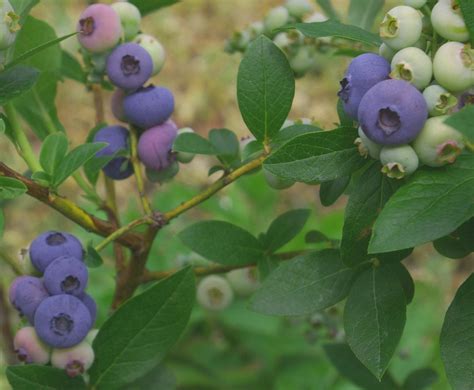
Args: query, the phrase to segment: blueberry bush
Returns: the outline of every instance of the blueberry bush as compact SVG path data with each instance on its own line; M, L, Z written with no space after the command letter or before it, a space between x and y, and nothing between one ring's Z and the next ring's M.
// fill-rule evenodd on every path
M316 12L310 0L289 0L267 12L264 18L231 35L223 47L228 53L242 56L237 75L237 106L250 134L242 139L227 128L211 129L206 137L192 130L192 124L179 128L172 115L180 106L172 89L151 83L150 78L160 74L173 47L165 47L142 27L142 17L174 4L174 0L134 0L86 5L69 33L59 37L51 25L29 14L39 0L0 0L0 93L2 142L10 142L29 169L20 172L5 155L0 162L0 198L2 210L14 207L16 198L30 196L87 232L87 241L46 220L44 231L31 238L24 263L4 253L0 257L16 277L9 280L8 298L4 299L3 276L0 280L0 321L8 384L14 389L171 389L175 388L318 389L474 389L474 277L469 275L456 292L445 314L439 311L439 289L422 286L423 304L417 302L409 261L413 249L429 242L444 258L461 259L474 252L474 3L470 0L402 0L395 2L352 0L346 16L329 0L316 0L324 14ZM339 121L331 128L322 128L315 119L289 120L296 89L295 81L345 57L349 59L345 73L340 75L337 110ZM97 122L80 145L70 149L70 135L58 118L55 101L59 81L72 78L91 94ZM298 183L317 187L321 206L329 207L346 197L342 226L335 234L311 217L311 208L275 212L275 191L289 188ZM219 178L196 194L186 188L167 190L184 164L195 163L197 154L214 161L207 175ZM215 195L235 182L241 183L234 203L255 203L255 208L216 213ZM116 200L116 182L132 180L141 211L125 212ZM61 194L64 182L74 182L84 198L80 204ZM81 48L78 53L67 52L58 45L65 40L78 39ZM184 217L206 206L216 218ZM159 239L180 216L185 222L177 232ZM407 344L412 347L415 361L399 362ZM94 298L95 283L104 283L107 299ZM42 143L39 152L33 149L25 124ZM105 123L104 104L109 104L116 122ZM440 342L429 346L422 337L433 331ZM427 318L435 313L441 320L427 328ZM440 362L427 356L440 348ZM12 327L12 309L21 317ZM0 232L7 221L0 209ZM113 271L113 282L99 276ZM112 91L110 101L104 100L104 91ZM155 259L161 256L178 258L174 261ZM256 213L265 223L253 222ZM160 202L150 198L160 191Z

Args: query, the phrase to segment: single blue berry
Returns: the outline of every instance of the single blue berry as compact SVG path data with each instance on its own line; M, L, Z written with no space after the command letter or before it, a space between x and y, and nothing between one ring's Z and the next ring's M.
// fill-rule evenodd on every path
M149 79L152 74L153 68L153 62L151 57L145 49L136 43L125 43L114 49L107 59L107 74L111 82L118 87L127 90L134 90L140 87Z
M69 233L53 231L48 231L38 236L31 244L29 250L30 259L33 265L39 272L43 273L47 266L56 258L66 255L74 257L82 261L84 257L84 251L81 243L76 237Z
M385 80L372 87L366 94L362 100L359 109L358 117L360 125L365 135L374 142L380 145L397 145L406 144L415 139L420 132L424 125L428 116L428 109L424 98L420 91L406 81L400 80Z
M342 102L345 111L351 118L356 119L360 102L367 91L381 81L388 79L391 70L389 62L381 56L371 53L366 53L354 58L350 64L344 78L340 82L341 88L338 94Z
M156 87L152 85L140 89L124 98L124 111L127 118L131 123L143 129L147 129L161 124L167 121L173 113L175 105L173 95L169 89L162 87Z
M20 276L14 280L10 288L9 297L11 304L18 310L20 314L26 317L31 324L34 324L34 319L36 311L39 306L45 299L49 297L49 294L44 285L42 280L39 278L31 276Z
M92 326L95 322L97 313L97 305L94 299L88 294L84 292L79 298L80 298L83 303L88 309L90 313L92 324Z
M49 297L42 302L36 311L34 325L37 333L41 340L53 348L68 348L78 344L84 339L91 328L92 324L91 317L89 311L80 299L68 294L62 294Z
M46 288L51 295L67 294L71 294L75 296L81 296L86 288L88 280L88 272L84 262L69 256L63 256L54 260L46 269L43 278L45 288Z

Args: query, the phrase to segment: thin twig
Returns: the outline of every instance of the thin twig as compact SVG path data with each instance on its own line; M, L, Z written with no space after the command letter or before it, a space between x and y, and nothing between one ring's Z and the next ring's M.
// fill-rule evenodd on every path
M0 286L0 325L1 335L3 340L2 344L7 364L13 364L17 362L14 350L13 342L13 338L14 338L10 321L10 312L8 304L4 287L1 283Z

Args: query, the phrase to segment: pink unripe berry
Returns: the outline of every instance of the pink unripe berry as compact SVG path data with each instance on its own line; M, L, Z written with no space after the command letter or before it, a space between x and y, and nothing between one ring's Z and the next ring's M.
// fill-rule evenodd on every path
M90 344L84 341L70 348L62 349L53 349L51 357L51 362L54 367L64 369L69 377L73 377L84 374L91 366L94 360L94 352Z
M50 350L38 337L34 328L34 327L29 326L21 329L17 332L14 338L14 348L19 361L29 364L33 363L40 364L46 364L49 362Z

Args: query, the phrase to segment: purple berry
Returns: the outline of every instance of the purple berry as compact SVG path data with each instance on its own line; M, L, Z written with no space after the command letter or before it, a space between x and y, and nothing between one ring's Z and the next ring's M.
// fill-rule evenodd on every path
M127 129L121 126L107 126L97 132L94 138L94 142L103 142L109 144L104 148L96 153L96 157L113 156L122 151L128 151L129 147L129 133ZM104 174L115 180L121 180L130 177L133 173L133 166L127 157L122 156L114 158L103 167Z
M145 49L136 43L126 43L117 47L109 56L107 60L107 74L111 82L118 87L127 90L134 90L142 86L151 76L153 69L153 62L151 57Z
M114 93L112 94L111 101L111 109L114 116L117 120L124 122L128 121L127 120L125 116L123 105L123 101L126 95L125 96L125 91L121 89L115 89Z
M343 103L345 112L353 119L357 119L359 105L363 97L368 90L381 81L388 79L391 71L390 63L384 57L371 53L365 53L353 59L349 66L345 76L340 82L341 88L338 95Z
M91 317L92 325L95 323L97 311L97 306L95 301L88 293L84 293L79 297L83 303L88 309L90 313Z
M168 88L151 86L141 88L135 92L125 97L124 102L124 109L125 115L131 123L141 128L146 129L159 125L167 121L174 111L174 96Z
M177 135L177 127L171 120L161 125L153 127L145 131L141 136L138 143L138 154L143 164L149 169L159 171L169 166L173 161L173 156L171 152L174 141Z
M38 335L43 342L54 348L69 348L81 342L86 336L92 325L90 313L86 306L77 298L68 294L62 294L49 297L42 302L38 308L35 315L35 328Z
M363 98L360 104L358 115L361 128L368 138L374 142L381 145L397 145L406 144L415 139L423 127L428 117L428 112L427 105L423 96L416 88L406 81L393 79L382 81L368 91Z
M81 296L87 286L88 278L88 272L84 263L76 258L68 256L64 256L54 260L46 269L43 278L45 287L51 295L67 294L71 294L75 296Z
M15 352L19 361L28 364L47 364L49 361L50 350L38 337L34 328L32 327L25 327L17 331L13 341Z
M11 304L18 310L20 314L26 317L31 324L33 324L35 313L38 307L49 295L41 279L31 276L20 276L14 280L10 288L9 297Z
M30 259L35 268L42 273L43 273L47 266L56 258L67 255L83 261L84 253L82 245L76 237L69 233L53 231L48 231L38 236L31 244L29 250Z
M100 53L112 48L117 44L121 36L122 30L120 18L116 11L110 6L103 4L93 4L86 8L81 15L76 30L81 33L77 37L82 46L91 52Z
M64 369L69 377L73 377L84 374L91 366L94 360L94 352L90 344L84 341L79 344L67 349L55 349L52 351L51 360L52 366L57 368Z

